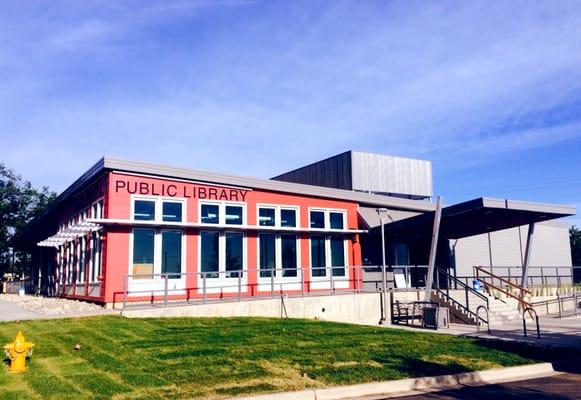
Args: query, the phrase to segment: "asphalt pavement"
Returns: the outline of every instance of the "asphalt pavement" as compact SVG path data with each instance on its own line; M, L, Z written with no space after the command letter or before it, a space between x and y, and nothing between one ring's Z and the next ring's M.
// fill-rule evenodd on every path
M414 400L518 400L530 399L531 400L581 400L581 374L573 373L564 373L557 375L548 377L512 382L479 386L461 386L442 391L436 392L395 397L389 397L389 399Z

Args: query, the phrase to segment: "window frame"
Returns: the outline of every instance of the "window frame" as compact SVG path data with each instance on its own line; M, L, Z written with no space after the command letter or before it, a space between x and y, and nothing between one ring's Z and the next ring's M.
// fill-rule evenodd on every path
M163 224L179 224L187 221L187 198L181 198L165 197L146 195L131 195L130 204L130 215L129 217L132 222L143 222ZM145 201L152 201L155 203L154 218L153 220L138 220L134 218L135 208L135 202L140 200ZM181 219L180 221L163 221L163 203L180 203L182 208Z
M302 270L301 264L301 245L300 236L298 233L290 232L275 232L266 230L262 232L259 231L257 235L256 245L257 255L257 271L258 281L261 285L270 282L271 278L270 276L264 277L261 276L260 253L261 249L260 240L260 235L261 233L274 235L275 241L275 265L274 282L280 282L297 281L302 278L302 271L299 274L298 270ZM291 235L295 237L296 257L296 264L297 276L286 277L283 275L282 256L282 235Z
M349 242L347 238L344 234L348 229L347 220L347 209L315 207L309 207L308 212L308 224L309 228L312 232L308 239L309 263L309 268L311 280L316 281L330 281L329 269L333 267L332 263L331 238L343 237L343 255L345 263L344 268L344 274L335 276L331 274L335 279L344 279L348 277L348 267L350 266L349 253ZM315 276L311 273L313 272L311 236L323 236L325 249L325 272L324 276ZM311 211L318 211L324 213L324 219L325 223L324 228L311 228ZM333 228L332 230L330 222L330 213L335 213L342 214L343 220L343 229Z
M248 275L248 236L246 231L235 229L208 229L216 224L207 224L209 228L203 227L198 230L197 249L197 258L198 282L203 282L203 277L201 268L202 256L202 243L201 236L202 232L213 232L218 233L218 277L206 277L206 281L214 283L215 282L221 283L225 281L230 282L240 279L236 276L231 277L227 275L228 271L226 269L226 233L234 233L241 234L242 238L242 273L240 277L242 282L246 282ZM233 228L239 225L231 225Z
M247 222L247 204L243 202L224 201L206 200L199 200L197 208L197 222L201 225L200 229L206 229L206 227L215 227L217 226L235 229L238 227L246 226ZM206 223L201 220L202 212L201 214L202 205L218 205L219 209L219 216L218 223ZM230 224L226 223L226 206L238 206L242 207L242 220L240 224Z
M255 224L258 229L271 230L290 230L288 231L298 230L300 227L300 206L296 205L284 204L260 203L256 203L256 219ZM267 225L259 225L259 220L260 208L265 208L274 209L275 224L271 226ZM295 211L295 227L285 226L281 225L282 220L281 215L281 210L291 210Z
M187 236L185 230L180 228L152 227L137 226L131 228L129 243L129 252L128 275L133 275L134 243L134 229L149 229L154 231L154 237L153 274L153 278L130 278L131 281L140 283L143 282L163 281L162 274L162 231L177 231L181 232L181 267L180 278L171 279L172 282L185 282L185 274L187 271Z
M321 281L330 280L329 276L328 271L331 267L338 268L338 266L333 267L332 264L331 238L341 237L340 235L315 233L314 236L324 236L325 256L325 267L326 267L324 276L314 276L312 273L312 258L311 237L309 236L308 240L309 262L309 268L311 279L314 281ZM345 273L344 275L340 275L334 276L338 279L343 279L347 278L348 274L348 267L350 266L349 253L349 240L345 237L343 237L343 254L345 263L344 267Z
M347 210L345 209L328 208L318 207L308 207L308 226L310 230L319 231L335 231L340 232L345 231L349 229L347 223ZM311 211L320 212L324 212L324 228L311 228ZM331 228L330 217L331 212L332 213L342 214L343 228L339 229L335 228Z

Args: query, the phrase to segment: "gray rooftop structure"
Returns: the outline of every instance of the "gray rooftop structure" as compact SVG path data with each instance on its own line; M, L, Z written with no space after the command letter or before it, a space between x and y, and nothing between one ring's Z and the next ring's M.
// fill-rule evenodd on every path
M279 175L272 178L274 180L314 185L349 190L414 199L425 199L433 196L433 189L432 166L430 161L406 158L351 150Z

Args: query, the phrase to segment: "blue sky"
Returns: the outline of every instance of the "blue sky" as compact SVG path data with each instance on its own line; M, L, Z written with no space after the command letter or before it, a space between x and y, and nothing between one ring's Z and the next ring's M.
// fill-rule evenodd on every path
M304 164L349 149L377 152L433 160L436 194L443 194L448 204L484 195L581 206L581 2L479 1L195 1L0 1L0 159L37 185L47 185L60 192L104 154L194 168L261 177L269 177Z

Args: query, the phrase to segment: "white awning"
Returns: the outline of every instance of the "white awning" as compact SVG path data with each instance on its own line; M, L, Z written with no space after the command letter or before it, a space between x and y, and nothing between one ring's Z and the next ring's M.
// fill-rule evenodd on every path
M69 241L71 241L79 237L84 236L89 233L95 231L100 230L101 226L97 224L87 221L83 221L68 227L54 235L51 236L37 243L37 246L42 247L57 247Z

